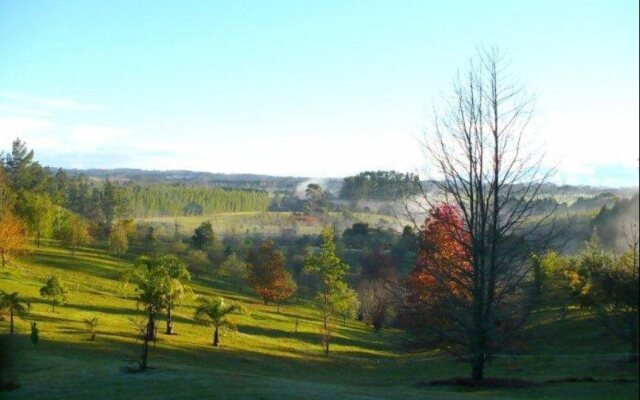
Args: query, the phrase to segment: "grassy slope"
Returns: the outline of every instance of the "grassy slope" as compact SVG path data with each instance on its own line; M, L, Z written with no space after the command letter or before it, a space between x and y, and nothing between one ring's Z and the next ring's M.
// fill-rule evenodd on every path
M33 348L28 339L29 321L17 320L18 338L16 368L21 388L2 395L8 399L56 398L62 399L111 398L247 398L277 399L282 398L326 399L345 398L405 398L424 397L436 399L479 398L637 398L638 383L566 383L525 390L491 390L457 391L453 389L414 387L417 382L467 373L467 367L433 353L411 355L400 352L401 333L392 331L377 335L356 320L338 328L330 359L321 355L317 335L317 313L304 301L283 306L279 315L272 306L263 306L250 292L239 293L222 280L194 282L192 286L196 294L221 295L244 304L248 312L234 318L240 332L226 334L219 349L210 347L212 329L192 323L193 306L189 301L176 311L176 336L161 335L150 359L153 370L143 374L127 374L121 371L138 355L134 325L130 319L138 317L132 289L122 292L117 279L125 264L98 250L85 250L72 259L67 252L57 248L41 248L0 273L0 288L6 291L17 291L32 302L32 311L28 319L38 321L41 341ZM539 325L525 352L538 354L535 358L500 358L490 364L488 375L541 379L568 376L591 376L604 379L623 377L635 379L638 370L626 364L593 355L598 353L619 352L626 349L603 333L596 323L583 319L575 309L564 322L550 322L551 311L538 316ZM69 303L55 312L37 295L42 282L52 273L59 274L70 290ZM82 321L94 315L100 319L97 342L91 342ZM549 357L558 354L587 354L564 358ZM295 317L300 320L299 333L294 333ZM5 320L0 325L2 332L8 329Z

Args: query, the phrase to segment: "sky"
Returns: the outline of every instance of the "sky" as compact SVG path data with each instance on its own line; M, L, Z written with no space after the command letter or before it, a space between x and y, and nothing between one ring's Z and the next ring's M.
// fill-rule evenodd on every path
M69 1L0 0L0 148L6 151L17 136L27 142L43 165L72 168L103 168L182 169L229 173L251 173L316 177L340 177L366 170L391 169L419 173L426 163L420 145L432 111L449 91L456 75L481 48L498 47L508 55L510 72L536 97L536 110L528 133L546 148L547 166L557 166L556 182L600 186L638 186L639 34L637 1L348 1Z

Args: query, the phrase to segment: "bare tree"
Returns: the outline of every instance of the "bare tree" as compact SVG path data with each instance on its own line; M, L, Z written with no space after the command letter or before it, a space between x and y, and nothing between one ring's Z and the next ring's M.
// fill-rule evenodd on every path
M551 211L542 215L534 207L552 171L543 166L543 154L530 148L525 142L525 132L533 111L534 99L526 95L522 87L510 81L506 75L504 58L498 50L481 51L470 63L466 73L459 75L454 85L453 95L442 112L436 112L432 128L425 135L424 152L431 169L430 190L406 200L405 210L419 210L422 216L442 200L454 206L462 219L462 232L455 237L463 248L467 262L447 268L432 269L434 285L444 289L434 297L440 304L432 308L440 314L434 319L440 343L445 348L469 361L473 382L480 382L483 378L485 363L495 351L505 346L523 327L529 309L528 294L530 271L529 254L551 238Z

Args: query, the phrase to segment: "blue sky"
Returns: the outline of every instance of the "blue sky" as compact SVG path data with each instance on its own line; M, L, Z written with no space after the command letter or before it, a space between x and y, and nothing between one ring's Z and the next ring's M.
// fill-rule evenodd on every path
M421 170L424 162L418 143L427 125L430 110L450 87L457 70L482 46L498 46L509 55L511 72L538 98L530 133L546 147L549 164L559 164L558 182L597 185L638 185L638 1L630 1L246 1L0 1L0 148L6 149L17 135L27 141L44 164L68 167L133 167L149 169L188 169L218 172L244 172L323 177L348 175L367 169Z

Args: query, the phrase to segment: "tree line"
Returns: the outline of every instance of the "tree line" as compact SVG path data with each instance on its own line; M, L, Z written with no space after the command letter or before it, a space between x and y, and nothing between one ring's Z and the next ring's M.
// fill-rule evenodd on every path
M353 176L345 177L340 191L340 198L348 200L370 199L377 200L393 200L401 197L408 192L413 193L417 193L420 189L420 182L417 174L409 173L403 173L395 171L365 171Z
M265 191L242 189L228 189L217 187L208 187L178 184L159 184L149 185L127 184L122 187L123 196L128 204L130 214L139 217L148 217L190 215L205 215L226 212L237 212L266 211L269 207L269 194Z

